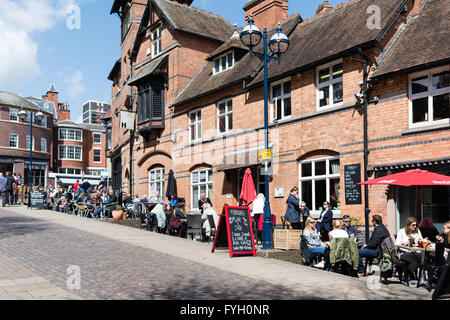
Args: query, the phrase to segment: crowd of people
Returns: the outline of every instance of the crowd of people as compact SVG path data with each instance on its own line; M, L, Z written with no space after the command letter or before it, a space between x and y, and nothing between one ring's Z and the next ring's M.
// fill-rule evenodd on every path
M322 211L317 219L312 218L305 202L299 200L299 188L293 187L286 201L287 209L284 218L289 222L293 229L302 229L304 238L311 253L322 255L324 260L314 266L326 270L330 270L329 252L333 239L346 238L352 238L357 243L358 251L358 261L357 272L359 276L363 276L367 275L363 258L368 259L372 259L380 257L381 253L381 245L383 241L391 236L388 229L384 226L381 215L373 215L371 222L374 229L367 244L362 244L358 239L358 232L355 227L351 225L351 217L345 214L342 219L333 219L333 214L329 201L324 201ZM418 269L422 261L422 254L404 247L408 246L416 247L423 241L430 241L436 243L442 243L448 249L450 248L449 241L450 221L445 223L441 235L429 217L424 217L419 225L415 217L408 217L405 222L404 228L400 229L395 240L395 244L399 249L399 256L400 260L405 262L409 269L410 279L415 280ZM448 251L444 251L444 258L449 260Z
M23 179L20 175L16 175L16 173L6 172L6 176L4 176L3 172L0 172L0 191L2 203L2 207L9 205L13 205L18 204L21 200L20 195L25 187L23 183Z

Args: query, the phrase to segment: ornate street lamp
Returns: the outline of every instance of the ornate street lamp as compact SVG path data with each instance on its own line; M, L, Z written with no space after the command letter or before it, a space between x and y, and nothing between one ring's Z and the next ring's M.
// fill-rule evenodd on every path
M280 62L280 56L288 50L289 46L289 39L282 31L281 25L279 24L274 35L273 35L268 44L268 35L266 26L262 34L260 30L254 23L253 17L251 14L247 26L244 27L240 35L241 42L250 49L250 54L258 57L264 64L264 117L265 139L265 148L269 150L268 125L268 63L274 61ZM272 249L272 223L269 196L269 174L266 162L265 175L265 204L264 211L263 234L263 250ZM254 52L253 48L257 46L260 42L262 37L263 41L263 46L264 54ZM268 46L272 54L268 55Z
M29 199L28 206L31 207L31 202L32 180L32 161L33 137L32 133L33 119L33 114L31 109L30 111L29 117L30 119L30 156L29 175L28 179L29 193ZM18 113L19 116L24 122L28 116L28 114L24 108L22 108ZM35 115L35 121L38 122L42 121L44 114L40 111L38 111Z

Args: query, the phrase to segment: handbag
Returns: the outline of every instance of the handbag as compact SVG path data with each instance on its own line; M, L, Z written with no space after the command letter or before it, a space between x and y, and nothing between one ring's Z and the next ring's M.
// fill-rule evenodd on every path
M169 225L169 229L173 230L177 230L179 229L181 224L181 220L179 216L174 213L173 213L170 219Z

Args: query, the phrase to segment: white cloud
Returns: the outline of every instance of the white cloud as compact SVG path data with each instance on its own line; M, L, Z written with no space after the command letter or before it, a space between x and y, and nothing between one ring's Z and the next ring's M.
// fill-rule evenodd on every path
M67 84L66 91L71 98L73 99L77 98L80 94L84 93L86 89L84 85L82 83L83 77L83 73L79 70L77 70L74 74L70 76L65 78L64 81Z
M76 0L0 0L0 41L2 48L0 51L0 89L14 91L14 89L28 82L40 74L40 67L37 59L38 45L33 38L33 34L50 30L56 26L56 24L64 20L67 14L66 7L76 4Z

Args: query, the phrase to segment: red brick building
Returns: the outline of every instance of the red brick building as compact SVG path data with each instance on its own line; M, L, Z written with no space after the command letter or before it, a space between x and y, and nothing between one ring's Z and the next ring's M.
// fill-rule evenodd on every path
M32 159L33 185L46 186L48 173L52 170L52 156L51 151L53 147L53 113L50 107L45 108L33 103L26 99L13 93L0 91L0 129L4 133L0 135L0 172L4 173L8 171L15 173L24 178L24 183L28 184L30 159L30 140L32 144ZM32 139L30 139L30 127L29 118L25 120L20 119L18 113L22 108L28 113L28 117L32 112L34 120L34 114L39 111L43 113L44 117L42 121L38 122L33 121L32 132Z
M364 98L367 102L367 173L369 178L413 168L421 168L450 175L450 62L449 31L447 19L450 1L352 0L333 9L327 2L320 6L315 17L305 21L298 15L286 16L287 1L251 0L244 7L246 18L252 13L259 28L274 26L274 16L282 22L283 32L290 37L291 47L281 58L281 63L272 63L269 68L269 123L273 171L270 181L270 198L272 213L284 216L286 199L292 186L299 186L301 198L316 215L320 212L323 201L330 201L335 213L349 214L360 219L360 224L364 224L364 203L368 204L371 214L382 214L392 233L397 233L407 216L431 217L437 226L450 219L450 192L448 187L421 187L417 189L400 187L368 186L369 197L365 200L364 189L352 191L352 180L364 178ZM175 100L168 98L164 105L171 114L161 135L156 126L149 128L149 135L135 144L136 156L134 189L141 195L164 185L164 176L170 169L174 170L180 196L185 198L189 207L195 208L200 191L207 192L217 211L225 204L237 204L243 173L247 167L251 167L258 192L264 192L264 182L257 159L257 151L264 148L264 113L262 65L258 59L249 55L236 36L229 36L226 41L209 54L193 78L183 88L177 87ZM359 99L354 95L362 93L364 56L372 63L368 73L368 96ZM127 168L125 164L122 176L126 177ZM254 50L262 52L261 46Z

